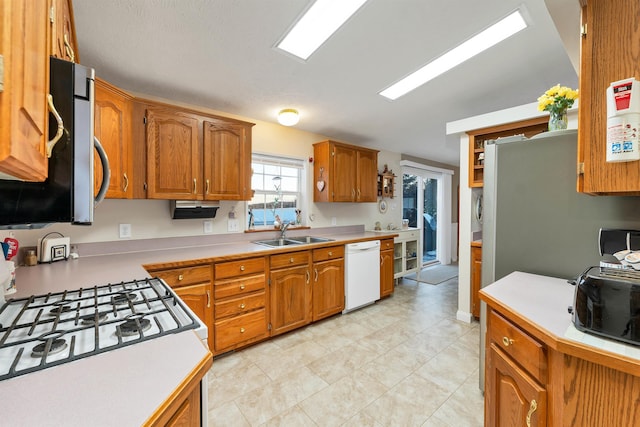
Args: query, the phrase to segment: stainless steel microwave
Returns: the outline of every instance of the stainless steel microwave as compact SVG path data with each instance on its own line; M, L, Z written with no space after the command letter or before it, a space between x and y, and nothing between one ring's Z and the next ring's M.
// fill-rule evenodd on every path
M97 200L101 200L108 186L109 174L108 160L99 142L94 137L94 70L82 65L50 57L50 90L58 117L53 112L49 119L49 135L51 139L61 129L63 134L53 148L48 164L48 178L43 182L28 182L9 180L0 180L0 229L33 228L41 228L52 223L68 223L82 225L89 225L93 222L94 204L94 146L99 153L104 172L104 179Z

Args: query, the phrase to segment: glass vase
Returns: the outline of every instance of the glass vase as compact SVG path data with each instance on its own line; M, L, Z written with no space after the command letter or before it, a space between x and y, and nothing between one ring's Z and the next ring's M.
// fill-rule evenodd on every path
M567 110L563 110L556 112L551 111L549 119L548 128L549 131L554 131L567 129L568 123Z

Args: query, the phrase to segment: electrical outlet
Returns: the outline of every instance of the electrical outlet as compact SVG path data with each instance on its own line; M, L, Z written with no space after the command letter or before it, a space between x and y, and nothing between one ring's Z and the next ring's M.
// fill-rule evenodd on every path
M213 232L213 221L209 220L204 220L203 223L203 232L206 234L212 234Z
M119 224L119 237L120 239L124 239L131 238L132 236L132 231L131 224Z
M239 230L239 220L237 219L228 219L228 231L231 232L238 232Z
M331 225L333 225L333 226L337 225L337 221L336 217L332 217L331 220Z

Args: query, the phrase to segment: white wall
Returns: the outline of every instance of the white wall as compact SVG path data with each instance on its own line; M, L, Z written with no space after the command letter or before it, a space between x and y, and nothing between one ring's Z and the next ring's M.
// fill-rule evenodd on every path
M365 229L372 229L376 220L385 225L391 223L400 226L402 217L402 205L399 197L389 200L389 208L385 214L379 213L377 203L313 203L313 171L309 159L313 154L313 143L328 139L327 137L267 122L257 121L246 117L231 115L217 111L199 108L217 114L257 123L253 128L252 137L253 152L280 155L304 159L307 169L304 196L308 196L302 201L303 224L313 227L324 227L331 226L333 217L337 226L364 224ZM56 231L71 237L72 243L102 242L119 240L119 224L124 223L131 224L133 239L192 236L203 235L203 220L171 220L169 210L169 200L108 200L103 201L96 209L94 224L88 227L59 224L40 230L13 231L22 246L36 246L38 238L50 232ZM247 223L246 206L245 202L222 201L216 217L213 221L213 234L227 234L227 216L233 206L241 225L241 232L237 234L239 239L250 239L254 236L245 237L243 231ZM382 151L378 157L378 168L381 172L385 162L397 175L400 170L400 154ZM402 195L401 182L396 182L396 194ZM9 235L9 231L0 231L0 239ZM313 222L308 218L313 214Z

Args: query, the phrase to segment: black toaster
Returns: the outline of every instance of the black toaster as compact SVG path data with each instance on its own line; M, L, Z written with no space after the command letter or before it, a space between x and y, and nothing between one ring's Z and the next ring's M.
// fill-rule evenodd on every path
M596 267L590 267L577 278L572 313L572 319L575 326L580 331L605 337L631 344L640 345L640 272L633 270Z

